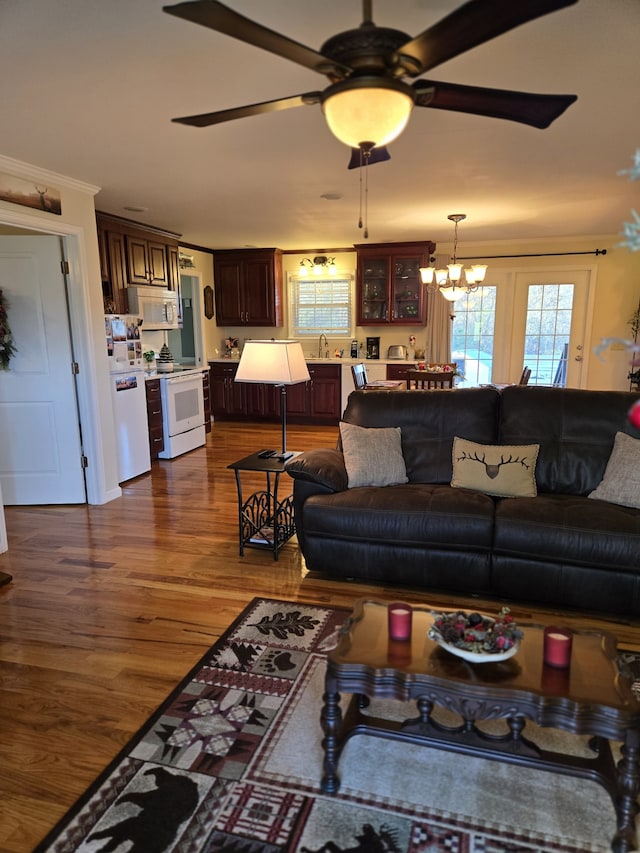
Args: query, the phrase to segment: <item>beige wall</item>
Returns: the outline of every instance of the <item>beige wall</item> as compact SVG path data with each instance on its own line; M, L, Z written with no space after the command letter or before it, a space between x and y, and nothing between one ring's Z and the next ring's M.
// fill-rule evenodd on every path
M631 332L626 322L640 300L640 255L618 245L621 239L619 235L598 235L591 237L521 241L498 241L490 243L459 244L459 255L478 258L496 255L540 255L536 257L488 258L489 271L528 272L576 268L592 270L589 340L585 342L589 349L586 360L586 387L590 389L628 390L629 354L623 350L611 348L604 352L601 360L594 354L594 347L605 338L627 338ZM215 350L221 348L222 340L229 335L241 338L272 337L285 338L288 329L286 287L289 275L296 275L301 259L314 253L308 251L303 254L284 254L283 259L285 290L285 325L279 329L239 328L218 328L212 320L208 328L208 357L214 357ZM406 327L391 329L384 327L356 328L356 337L360 342L368 335L380 335L382 353L386 352L387 346L398 343L408 344L408 335L415 334L419 345L425 334L424 327ZM355 251L335 254L338 272L355 275L356 255ZM348 354L350 339L330 341L331 355L336 345ZM452 250L451 243L439 243L436 254L449 254ZM596 249L607 249L606 255L593 255ZM552 256L548 253L582 253Z

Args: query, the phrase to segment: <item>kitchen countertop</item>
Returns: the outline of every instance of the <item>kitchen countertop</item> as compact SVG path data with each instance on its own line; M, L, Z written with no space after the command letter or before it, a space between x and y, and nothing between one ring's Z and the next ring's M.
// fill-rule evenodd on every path
M180 375L187 375L195 373L200 373L208 371L208 366L194 367L196 366L184 367L174 366L174 371L160 371L155 368L147 369L145 367L145 381L158 378L175 376Z
M392 359L383 358L379 359L353 358L347 357L341 358L337 357L324 358L310 357L306 357L305 361L310 364L317 364L338 365L342 364L347 365L357 364L362 362L372 364L402 364L413 365L417 364L418 360ZM207 359L209 363L225 363L232 362L239 363L239 359L234 359L219 357Z

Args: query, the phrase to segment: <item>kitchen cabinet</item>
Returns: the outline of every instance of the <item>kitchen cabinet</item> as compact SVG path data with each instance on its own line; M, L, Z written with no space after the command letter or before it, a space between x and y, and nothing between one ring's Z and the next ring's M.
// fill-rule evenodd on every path
M311 381L295 384L287 387L287 418L293 422L320 423L318 422L335 423L340 420L341 412L341 368L340 364L322 365L314 363L307 363Z
M210 362L211 396L213 418L278 422L281 417L281 390L273 385L249 383L235 383L238 362ZM287 421L299 423L338 423L341 412L341 365L317 365L311 362L308 366L311 381L287 386Z
M180 235L108 214L96 212L96 220L105 313L127 313L128 307L126 288L130 285L153 285L165 289L179 290L179 271L178 256Z
M105 301L105 313L125 314L128 310L128 303L126 273L126 252L124 235L116 232L105 232L106 254L108 263L109 277L107 281L107 291L113 311L107 310L109 306ZM103 296L105 293L105 280L103 280Z
M282 252L277 249L257 249L255 250L226 250L214 252L214 277L217 326L281 326L283 322L282 307Z
M355 246L357 254L357 325L366 326L395 325L424 325L426 321L426 296L419 272L420 267L427 266L431 255L435 250L435 242L416 242L373 244L359 244Z
M206 433L211 432L212 429L211 418L212 411L211 410L210 379L210 373L208 369L202 372L203 382L203 393L204 415L205 422L204 423Z
M169 282L167 248L165 243L147 239L140 235L125 235L127 255L128 285L151 285L169 289Z
M210 389L211 409L214 417L227 418L245 415L246 409L244 398L244 384L234 382L239 362L223 362L210 362Z
M158 454L164 449L163 426L163 416L160 383L160 379L147 379L145 384L149 437L151 460L158 458Z
M408 378L408 371L416 369L416 362L412 361L406 361L395 364L387 364L386 375L387 380L399 380L407 382Z

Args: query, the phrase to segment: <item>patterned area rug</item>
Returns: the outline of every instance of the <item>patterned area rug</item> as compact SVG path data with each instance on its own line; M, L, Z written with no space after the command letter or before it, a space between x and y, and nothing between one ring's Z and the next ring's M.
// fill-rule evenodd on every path
M606 853L615 830L615 814L607 793L596 783L363 735L351 737L340 759L341 788L336 796L322 795L319 787L322 765L320 714L326 652L333 647L347 613L342 610L257 598L247 608L61 822L34 851L105 853L215 853L273 853L277 851L398 853ZM372 703L372 713L411 717L416 709L401 703ZM577 750L587 747L575 736L544 730L557 743L575 737Z

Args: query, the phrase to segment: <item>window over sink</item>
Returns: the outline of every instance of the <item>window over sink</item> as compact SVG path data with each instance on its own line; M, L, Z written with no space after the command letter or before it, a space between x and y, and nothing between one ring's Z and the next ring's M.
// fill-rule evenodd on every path
M295 275L289 276L289 324L290 336L297 339L316 339L323 332L329 337L352 338L354 331L354 285L353 276L341 274L335 277L302 277Z

